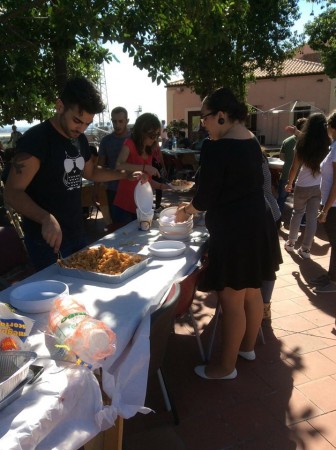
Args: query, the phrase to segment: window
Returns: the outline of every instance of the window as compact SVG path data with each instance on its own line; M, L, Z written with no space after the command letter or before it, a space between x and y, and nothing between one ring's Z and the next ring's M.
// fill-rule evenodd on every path
M311 106L298 106L294 108L293 124L295 124L298 119L304 117L308 117L311 113Z
M198 139L197 138L197 133L199 129L201 126L201 112L199 111L189 111L188 114L188 137L191 143Z

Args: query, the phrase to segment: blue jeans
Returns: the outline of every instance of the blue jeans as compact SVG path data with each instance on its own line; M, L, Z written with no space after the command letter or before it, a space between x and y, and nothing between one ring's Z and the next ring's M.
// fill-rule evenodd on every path
M107 189L106 192L108 205L109 211L110 216L112 220L112 223L117 222L114 216L113 206L115 195L116 197L116 190Z
M37 270L41 270L57 261L58 254L54 252L53 248L41 237L30 236L25 235L24 239L27 250L31 260L34 266ZM62 243L60 249L61 256L64 258L81 249L87 245L86 239L84 235L80 235L73 238L67 238L63 236Z
M112 204L113 220L115 223L122 224L127 224L137 219L137 215L134 213L132 213Z
M329 269L328 273L329 277L332 281L336 282L336 206L329 209L324 227L328 236L329 241L331 246L330 260L329 265Z
M317 216L320 204L321 197L320 186L316 184L315 186L305 187L296 186L294 190L293 206L293 210L289 228L289 233L288 240L295 242L297 240L301 222L303 216L306 212L306 226L302 242L302 248L306 250L310 250L317 228Z
M278 196L277 201L279 208L282 214L284 208L285 202L288 196L288 192L285 191L285 185L288 183L284 180L280 179L278 185Z

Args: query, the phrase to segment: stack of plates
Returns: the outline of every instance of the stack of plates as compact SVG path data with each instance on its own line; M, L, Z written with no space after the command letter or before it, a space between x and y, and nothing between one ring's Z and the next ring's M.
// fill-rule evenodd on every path
M190 216L187 221L179 223L175 223L175 214L178 207L171 207L163 210L160 214L158 221L159 225L159 229L162 235L167 239L178 240L182 240L187 239L192 232L193 228L193 216Z

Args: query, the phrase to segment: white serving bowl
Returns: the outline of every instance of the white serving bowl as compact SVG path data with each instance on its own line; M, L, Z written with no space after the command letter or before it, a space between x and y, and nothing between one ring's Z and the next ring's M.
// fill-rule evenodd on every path
M177 209L177 207L169 207L162 210L159 216L159 221L163 221L163 222L167 221L165 219L167 218L171 218L175 216ZM192 222L193 218L192 214L191 216L189 216L186 222ZM177 225L179 224L174 224Z
M42 280L44 281L39 281L23 284L12 290L10 294L10 304L21 311L28 313L41 313L50 311L54 303L57 298L64 298L69 295L69 290L68 285L62 282L54 280Z
M178 233L183 233L192 232L193 228L193 223L190 223L176 224L180 226L176 226L169 224L163 224L159 222L159 228L160 232L164 232L171 233L173 232Z
M173 240L184 241L188 239L189 239L191 233L189 232L185 233L181 233L175 232L177 233L171 232L172 233L161 232L162 237L166 238L164 239Z
M193 216L188 217L188 218L185 222L175 223L175 216L177 207L170 207L163 210L160 214L158 220L159 226L159 230L163 236L169 239L183 239L187 236L191 234L193 229Z
M172 258L180 255L185 252L186 246L183 242L171 240L170 242L164 241L158 241L153 243L148 247L151 254L158 257L165 258Z
M182 222L175 222L175 216L165 216L163 217L158 219L158 223L162 225L163 226L167 226L179 228L180 227L184 227L188 225L190 225L189 226L193 224L193 220L189 220Z

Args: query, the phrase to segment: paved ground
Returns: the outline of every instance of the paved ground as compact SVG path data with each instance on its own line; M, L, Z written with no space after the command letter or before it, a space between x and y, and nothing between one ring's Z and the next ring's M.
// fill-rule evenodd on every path
M237 363L238 377L231 381L205 381L196 376L192 370L201 360L188 318L176 324L176 331L170 340L165 365L166 372L180 418L180 425L174 425L171 414L165 411L161 392L156 378L149 381L146 405L156 411L148 415L139 414L125 421L123 450L218 450L235 449L258 450L324 450L336 448L336 332L335 328L336 294L315 295L307 284L307 279L320 273L329 266L329 246L320 226L313 247L311 260L304 260L283 250L284 261L279 272L272 300L272 325L263 329L267 344L258 342L256 348L257 359L253 363L239 359ZM215 297L198 292L193 306L202 335L203 343L207 343L215 306ZM287 224L280 231L281 246L288 233ZM221 337L217 334L213 356L218 355Z
M222 450L235 449L258 450L327 450L336 448L336 331L335 326L336 294L314 294L307 284L307 280L328 268L330 249L323 230L319 225L313 247L311 260L304 260L283 250L284 261L279 272L272 299L272 325L263 329L267 344L258 342L256 348L257 359L253 363L239 359L237 363L238 377L231 381L207 381L195 376L193 367L201 362L197 346L188 318L177 323L169 343L165 365L166 372L180 417L180 425L174 425L171 414L165 411L161 393L156 378L149 381L146 405L152 408L154 412L148 415L139 414L125 421L124 441L123 450ZM207 344L215 306L215 297L197 292L193 306L202 335L202 341ZM105 234L103 220L99 213L97 219L88 219L85 224L91 243ZM168 193L163 200L164 207L176 203L190 196ZM288 217L290 213L290 204L286 210L286 222L279 234L282 248L288 234ZM217 333L213 355L217 357L220 346L220 333Z

